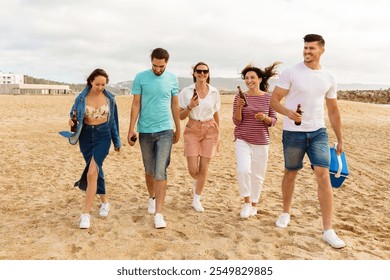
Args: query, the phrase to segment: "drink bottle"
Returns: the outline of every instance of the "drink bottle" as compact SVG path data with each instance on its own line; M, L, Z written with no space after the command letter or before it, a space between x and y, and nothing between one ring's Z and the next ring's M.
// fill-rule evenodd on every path
M244 107L247 107L248 105L248 101L246 96L242 91L240 87L241 86L237 86L239 92L239 96L243 99L244 99L245 102Z
M198 97L198 95L195 88L194 87L193 97L192 98L196 97L195 98L194 100L196 100Z
M76 108L75 110L74 108L73 113L71 120L72 120L74 124L75 125L71 126L71 132L76 132L77 128L78 122L76 114Z
M300 114L301 115L302 115L301 104L298 104L297 107L296 112ZM301 121L294 121L295 125L299 126L300 124L301 126Z
M130 140L135 143L137 140L137 136L135 135L131 137Z

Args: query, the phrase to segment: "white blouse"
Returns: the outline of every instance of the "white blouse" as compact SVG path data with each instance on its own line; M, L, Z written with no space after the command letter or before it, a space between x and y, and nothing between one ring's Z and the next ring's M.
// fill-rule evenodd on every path
M201 121L206 121L210 120L214 117L214 113L220 110L221 103L220 98L220 94L218 90L214 87L208 84L208 92L204 99L199 98L199 105L191 109L190 114L189 113L190 118ZM195 89L195 83L189 86L182 89L179 94L179 104L182 109L184 109L188 106L193 95L194 87Z

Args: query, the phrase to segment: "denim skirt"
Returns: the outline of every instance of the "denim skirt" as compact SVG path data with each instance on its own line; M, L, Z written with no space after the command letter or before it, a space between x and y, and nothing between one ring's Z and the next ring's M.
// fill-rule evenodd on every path
M106 194L105 187L104 173L102 167L105 159L109 152L110 147L111 143L111 137L110 130L108 122L97 125L90 125L84 124L79 138L79 142L80 150L84 158L86 165L81 177L80 180L73 185L84 191L87 189L87 174L92 157L93 157L98 169L97 190L97 194Z

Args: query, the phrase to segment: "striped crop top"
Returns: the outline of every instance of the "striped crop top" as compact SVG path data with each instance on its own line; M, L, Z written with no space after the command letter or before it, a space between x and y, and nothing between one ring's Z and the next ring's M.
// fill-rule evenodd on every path
M99 118L103 118L108 117L109 113L109 107L107 103L99 108L95 108L87 105L86 104L85 117L97 119Z

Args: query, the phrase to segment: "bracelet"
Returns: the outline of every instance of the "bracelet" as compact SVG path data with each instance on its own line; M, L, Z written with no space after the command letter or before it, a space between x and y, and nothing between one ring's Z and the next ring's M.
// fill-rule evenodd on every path
M187 108L190 112L192 110L187 104Z

